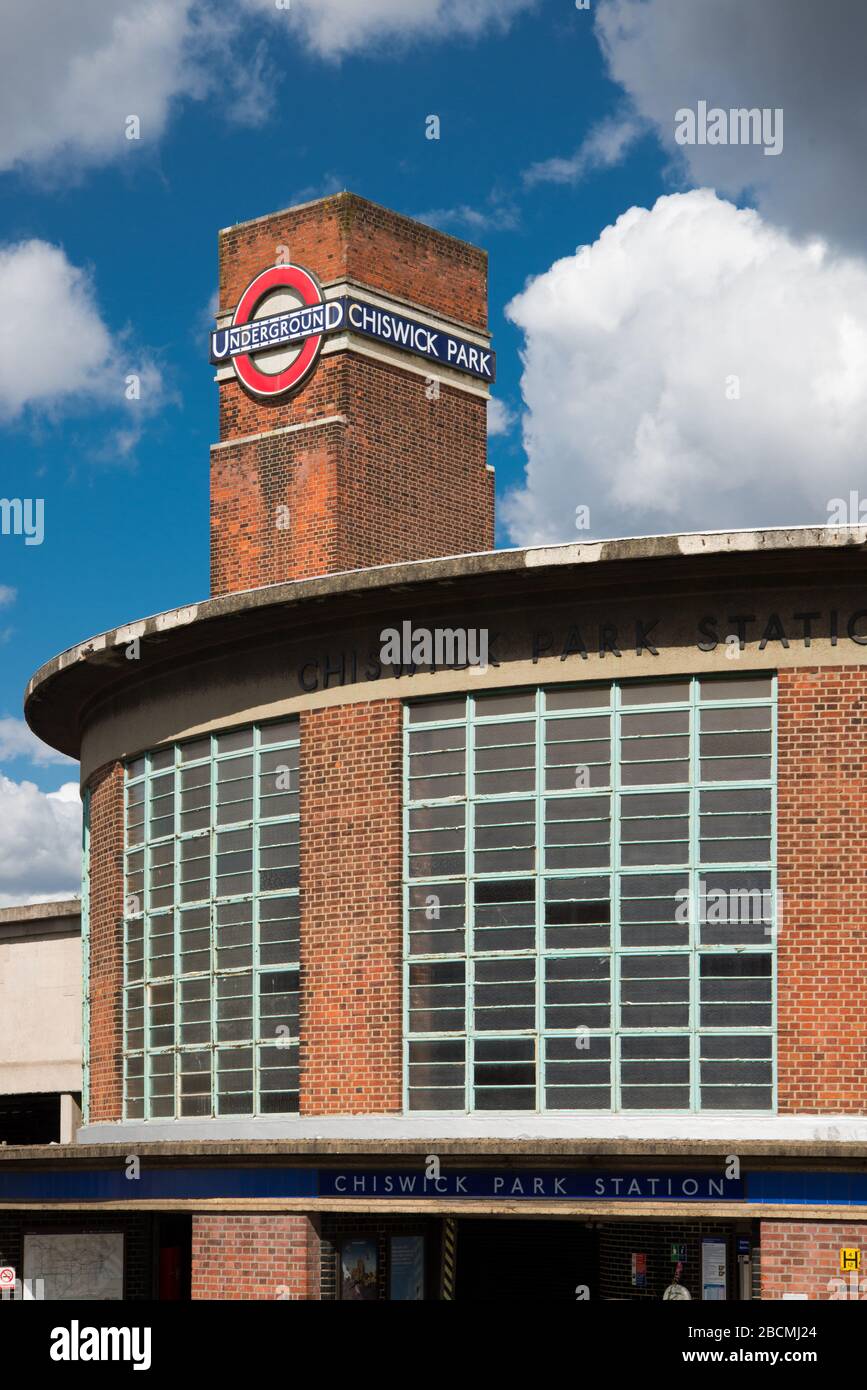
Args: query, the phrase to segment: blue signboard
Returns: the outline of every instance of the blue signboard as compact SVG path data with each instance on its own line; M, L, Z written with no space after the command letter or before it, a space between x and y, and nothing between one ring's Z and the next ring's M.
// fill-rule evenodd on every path
M278 1200L330 1198L348 1201L378 1199L473 1199L512 1201L643 1201L712 1202L747 1201L753 1204L867 1205L867 1175L860 1173L796 1173L783 1171L751 1173L736 1181L716 1172L669 1172L444 1168L438 1178L427 1177L422 1169L303 1168L288 1166L232 1167L152 1167L143 1155L138 1178L128 1177L125 1161L99 1169L80 1169L70 1164L51 1170L13 1170L0 1163L0 1201L153 1201L225 1198Z
M211 334L211 361L216 364L251 354L299 345L311 338L339 332L352 332L403 350L489 383L495 380L495 353L455 334L369 303L346 296L218 329Z
M443 1172L439 1178L427 1178L423 1172L381 1170L359 1171L321 1171L319 1175L319 1196L374 1197L451 1197L552 1200L557 1199L588 1200L737 1200L743 1198L743 1183L717 1174L665 1174L529 1171L456 1170Z
M385 344L398 347L491 383L495 380L495 355L491 349L481 347L449 332L433 329L415 320L357 300L346 298L338 302L344 306L345 320L348 330L373 338Z
M427 1178L423 1171L382 1169L377 1170L307 1169L289 1167L231 1168L150 1168L144 1159L137 1178L127 1177L126 1165L96 1170L66 1168L49 1171L0 1171L0 1200L141 1200L221 1198L439 1198L617 1200L662 1200L695 1201L743 1199L743 1182L715 1174L658 1174L531 1170L444 1170L439 1178Z

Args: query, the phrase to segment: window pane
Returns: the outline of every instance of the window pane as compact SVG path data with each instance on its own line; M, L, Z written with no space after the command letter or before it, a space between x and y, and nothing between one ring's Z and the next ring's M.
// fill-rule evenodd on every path
M581 797L549 798L545 804L545 868L551 870L603 868L609 866L611 829L610 820L610 797L585 796Z
M475 1046L473 1075L475 1096L475 1108L479 1110L523 1110L536 1108L536 1068L534 1039L518 1038L478 1039Z
M624 684L621 689L621 704L625 706L666 704L688 701L690 697L689 682L657 682Z
M533 880L519 879L505 879L501 881L476 881L474 914L475 920L474 943L475 951L528 950L535 944L535 884Z
M545 970L545 1028L553 1030L597 1030L610 1028L610 957L581 955L573 957L554 957L547 960Z
M482 802L475 805L474 845L475 849L474 865L476 873L505 873L513 871L534 870L536 850L535 801L509 800L501 802Z
M611 1105L611 1038L579 1031L575 1037L548 1037L545 1041L546 1071L545 1099L547 1108L553 1110L608 1110Z
M463 883L437 883L424 885L413 885L409 891L409 910L408 914L409 950L412 955L463 953L466 939L465 887Z
M545 941L548 949L569 949L607 946L610 941L610 921L611 917L609 879L596 877L548 878L545 887Z

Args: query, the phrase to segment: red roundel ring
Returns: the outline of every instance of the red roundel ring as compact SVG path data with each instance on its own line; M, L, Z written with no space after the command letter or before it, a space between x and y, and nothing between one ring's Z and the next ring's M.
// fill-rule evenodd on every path
M322 302L322 292L317 282L309 272L295 265L276 265L259 274L245 290L237 306L232 323L233 328L249 323L256 309L266 295L282 288L289 288L299 295L304 306L312 306ZM261 397L275 397L296 388L314 367L320 350L323 334L306 338L296 359L283 372L271 374L258 370L251 355L237 355L233 360L235 371L242 384L252 393Z

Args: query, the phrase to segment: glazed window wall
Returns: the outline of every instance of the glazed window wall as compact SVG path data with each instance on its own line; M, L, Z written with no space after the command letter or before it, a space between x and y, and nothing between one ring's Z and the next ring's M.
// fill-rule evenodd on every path
M159 1119L287 1113L298 1110L299 872L298 721L290 720L208 736L151 752L127 764L125 795L124 1042L124 1112L127 1119Z
M405 1104L421 1111L771 1111L774 1107L774 865L775 679L751 676L569 687L464 696L411 704L405 707Z

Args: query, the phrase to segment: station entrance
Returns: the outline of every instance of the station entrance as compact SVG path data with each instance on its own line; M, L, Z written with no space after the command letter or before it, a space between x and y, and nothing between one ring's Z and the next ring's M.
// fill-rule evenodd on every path
M666 1298L708 1301L735 1301L758 1297L758 1223L658 1220L631 1221L539 1220L492 1218L460 1219L456 1222L455 1261L455 1298L459 1301L660 1301Z
M591 1218L464 1216L457 1212L452 1217L382 1218L328 1214L322 1220L322 1297L383 1300L534 1302L662 1301L668 1299L707 1301L737 1301L759 1297L759 1223L668 1218L597 1220Z
M580 1286L587 1286L588 1296L595 1301L599 1295L598 1262L598 1231L587 1223L579 1221L537 1220L492 1218L488 1219L462 1219L457 1222L455 1257L455 1301L514 1301L575 1302Z

